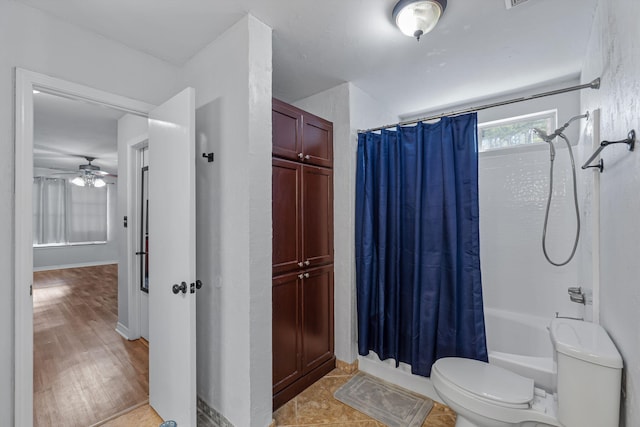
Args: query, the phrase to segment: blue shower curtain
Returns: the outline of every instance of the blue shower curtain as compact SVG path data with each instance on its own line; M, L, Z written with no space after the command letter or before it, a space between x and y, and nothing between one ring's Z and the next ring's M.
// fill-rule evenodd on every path
M356 263L359 354L367 355L371 349L383 360L391 358L411 365L413 373L429 377L432 364L439 358L453 356L470 358L487 361L481 282L479 250L477 119L476 113L452 117L446 117L433 124L420 123L416 126L359 135L358 144L356 190Z

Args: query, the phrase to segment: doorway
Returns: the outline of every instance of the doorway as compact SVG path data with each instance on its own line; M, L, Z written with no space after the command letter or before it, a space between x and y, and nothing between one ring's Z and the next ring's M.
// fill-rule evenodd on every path
M194 196L195 120L195 91L189 87L158 107L106 92L25 70L16 69L15 210L14 222L15 236L15 361L15 424L27 427L33 425L33 312L32 289L33 267L33 217L23 213L33 211L34 90L118 109L142 120L149 128L149 144L150 162L164 173L149 177L150 210L153 214L148 230L159 248L177 248L181 257L157 250L152 258L149 282L152 290L149 302L150 338L154 343L149 352L149 393L151 406L165 419L173 419L186 426L196 425L195 358L195 291L189 292L185 283L183 292L172 292L172 284L195 282L195 200ZM133 174L128 173L133 166L135 149L143 143L138 134L128 133L126 146L118 152L125 157L118 169L119 181L126 174L126 189L133 188ZM131 279L134 270L129 257L136 257L135 239L128 230L119 264L125 266L127 286L131 302L139 289L139 281ZM129 324L122 329L118 321L119 332L130 333L127 326L139 331L138 313L132 317L134 304L128 303ZM132 217L131 191L127 191L127 215L118 219L125 222ZM128 132L135 131L136 126L127 126Z
M92 425L131 407L148 401L148 342L128 339L120 325L128 325L126 312L119 313L119 307L127 307L128 291L118 288L127 286L126 276L118 279L118 260L127 258L120 241L126 238L127 231L117 219L119 198L124 202L127 197L118 197L118 122L126 113L106 106L36 90L33 97L34 124L33 153L33 264L34 426L61 425ZM126 186L121 186L120 191L127 191Z

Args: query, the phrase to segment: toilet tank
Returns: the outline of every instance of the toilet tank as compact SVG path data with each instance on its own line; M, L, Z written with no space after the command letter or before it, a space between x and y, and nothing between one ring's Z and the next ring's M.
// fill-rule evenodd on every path
M620 406L622 359L618 351L605 330L599 325L593 323L570 319L553 319L550 326L550 333L557 360L557 377L558 419L564 427L583 427L587 426L610 427L618 427Z

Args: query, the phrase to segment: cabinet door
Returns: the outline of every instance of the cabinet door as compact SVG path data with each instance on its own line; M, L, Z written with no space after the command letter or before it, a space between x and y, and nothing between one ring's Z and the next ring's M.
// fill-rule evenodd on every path
M303 249L304 265L313 267L333 262L333 171L329 169L305 165L302 169L302 199Z
M297 269L303 257L302 252L302 242L301 205L300 197L301 191L300 187L302 180L302 166L294 162L273 158L272 163L272 225L273 229L272 248L273 275Z
M273 98L272 103L272 149L273 155L293 160L300 160L299 154L302 157L302 111L294 107Z
M308 113L303 113L302 150L305 163L327 167L332 167L333 163L333 127L332 123Z
M333 297L333 266L326 266L316 269L312 269L305 272L304 277L301 281L302 295L302 337L303 373L307 373L331 358L334 350Z
M300 293L301 283L297 273L273 278L272 295L272 317L273 321L272 328L273 382L273 390L274 394L278 392L299 378L302 374L301 347L301 308L300 303L301 297Z

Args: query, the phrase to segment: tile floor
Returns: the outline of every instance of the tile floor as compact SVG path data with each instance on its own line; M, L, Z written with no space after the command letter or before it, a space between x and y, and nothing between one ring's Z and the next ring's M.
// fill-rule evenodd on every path
M384 425L338 401L333 398L334 392L356 374L349 374L339 369L334 370L273 413L275 427L384 427ZM104 425L110 427L127 427L135 425L137 427L157 427L161 420L149 406L145 406L110 422ZM455 413L447 407L434 401L434 406L424 423L422 427L454 427L456 418ZM217 424L198 411L198 427L217 427Z
M333 398L334 392L354 375L335 369L327 375L277 410L274 414L274 418L276 427L371 427L383 427L384 425L338 401ZM424 423L422 427L451 427L455 425L456 415L451 409L434 401L434 406Z

